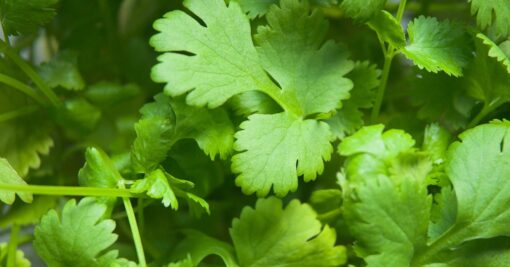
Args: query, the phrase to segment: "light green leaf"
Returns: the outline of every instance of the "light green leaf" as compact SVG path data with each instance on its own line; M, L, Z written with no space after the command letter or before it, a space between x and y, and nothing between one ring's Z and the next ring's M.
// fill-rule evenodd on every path
M360 21L366 21L376 15L379 11L383 9L385 4L386 4L386 0L344 0L340 6L342 8L346 15Z
M157 169L146 176L144 179L138 180L130 187L130 191L134 193L141 193L145 192L149 197L157 199L162 199L162 202L165 207L171 206L173 210L178 210L178 202L176 197L173 191L168 182L168 180L165 174L161 169Z
M181 11L173 11L168 13L161 19L157 20L154 24L155 29L160 32L151 38L150 43L158 52L166 52L157 59L161 62L152 69L152 77L154 81L167 83L164 90L173 96L181 95L189 92L186 99L188 105L201 106L207 105L211 109L219 106L236 94L269 86L274 86L258 62L258 57L252 41L249 20L236 2L230 2L228 8L223 0L186 0L184 5L205 23L205 27L192 17ZM195 55L190 56L172 51L184 51Z
M379 84L380 69L379 71L375 65L370 64L367 60L363 62L356 62L353 69L346 77L352 80L354 84L353 88L350 92L350 98L342 101L336 112L336 114L326 121L330 126L332 132L337 138L342 139L347 135L354 133L357 130L364 124L362 111L359 109L366 109L372 107L376 94L375 89Z
M382 134L382 126L376 125L362 128L358 133L344 139L340 146L340 152L349 156L346 162L346 171L345 176L340 176L341 184L344 194L344 216L351 232L357 239L355 250L359 256L362 256L369 266L409 266L415 253L422 251L426 247L427 239L428 222L430 215L431 199L428 195L426 177L432 166L428 159L414 152L412 148L414 141L404 132L397 130L391 130ZM360 145L364 139L367 143L356 150L355 145ZM394 146L395 139L401 141L402 145Z
M439 71L443 71L449 75L458 76L462 76L462 68L466 66L469 62L470 56L470 44L468 36L461 26L447 21L440 22L436 18L420 16L408 24L409 43L403 50L404 55L411 60L420 68L435 73Z
M265 70L275 79L282 89L282 93L290 98L296 98L300 109L304 115L316 113L326 113L334 110L339 102L349 97L349 92L352 88L352 82L348 79L342 77L352 70L354 64L347 59L347 52L339 45L331 41L324 42L328 29L328 23L317 10L311 11L307 1L287 0L282 0L279 6L272 7L266 16L269 25L259 27L255 36L258 46L258 51Z
M399 21L391 14L384 10L380 10L382 11L377 12L373 18L368 22L368 26L374 30L377 34L380 40L386 42L395 48L400 49L406 45L406 40L405 36L404 31Z
M21 250L16 250L16 257L14 262L16 267L29 267L31 266L31 262L26 258L24 252ZM8 244L6 243L0 243L0 263L5 262L7 258L8 250Z
M162 161L166 159L168 152L174 143L175 125L176 121L175 114L171 106L169 97L162 94L155 95L155 102L147 104L140 110L142 117L135 125L135 129L137 137L134 141L131 153L131 158L134 165L134 169L138 172L143 172L147 173L157 168Z
M54 7L58 0L33 0L29 1L23 0L0 0L0 20L2 23L3 30L9 35L15 35L33 33L37 31L38 27L52 20L56 13Z
M195 267L195 264L194 266L193 262L189 256L188 257L182 260L176 262L170 263L165 267Z
M66 89L78 91L83 89L85 87L85 83L81 75L77 65L77 54L67 51L65 51L60 53L48 62L41 65L39 69L39 73L41 77L50 87L54 88L60 86Z
M13 168L5 158L0 158L0 183L7 185L28 185L19 175ZM23 202L32 203L33 197L31 193L24 192L20 192L6 191L0 190L0 200L6 204L10 204L14 203L16 193Z
M248 207L244 208L239 219L234 219L230 232L240 265L249 267L260 266L335 266L342 265L346 260L345 248L341 246L335 246L336 235L334 230L326 226L322 227L320 222L316 219L316 215L312 208L306 204L302 204L297 200L291 201L284 210L280 199L272 197L258 200L255 209Z
M236 0L234 1L238 2L242 10L247 14L250 19L253 19L257 17L261 17L265 15L269 9L273 4L276 4L280 1L276 0Z
M66 267L70 266L81 267L94 267L107 266L117 258L117 251L104 252L117 240L117 235L112 233L115 227L115 221L102 219L107 209L105 205L97 203L91 198L84 198L77 205L74 199L69 200L64 207L60 217L55 210L51 210L42 218L40 223L35 229L35 235L34 246L38 254L48 266L57 267Z
M478 33L476 36L483 41L483 43L489 47L490 47L488 54L491 57L495 58L505 66L506 66L507 72L510 73L510 53L505 53L505 49L510 46L510 41L505 41L500 47L496 44L490 39L482 33Z
M455 189L458 204L455 228L451 229L453 237L451 243L457 244L463 241L481 238L489 238L504 235L510 235L507 225L510 223L510 211L507 207L510 203L510 183L507 178L510 174L510 152L508 144L510 144L510 126L508 122L496 122L492 124L482 125L461 134L460 140L451 145L448 154L446 171Z
M112 161L105 152L98 148L90 147L86 149L85 155L86 163L80 170L78 174L80 184L84 186L98 187L105 188L117 188L118 183L122 178Z
M267 196L272 186L276 195L283 196L290 191L296 191L298 184L298 176L303 175L306 182L314 179L324 170L324 161L330 160L330 155L333 149L330 143L331 135L327 123L311 120L305 120L286 113L281 113L270 115L263 115L257 114L250 116L248 121L244 122L240 126L242 130L236 133L235 149L241 153L232 157L232 171L239 174L235 183L242 187L243 193L250 194L256 192L258 196Z
M262 92L256 91L249 91L237 95L231 98L229 102L232 107L237 115L248 116L255 113L262 114L269 114L278 113L282 111L281 107L270 97Z
M479 26L484 29L491 25L494 25L497 33L502 36L510 36L510 6L507 0L469 0L471 3L471 10L472 14L477 13L477 21Z
M435 195L433 203L431 210L431 215L428 233L430 239L434 241L454 225L456 219L457 211L457 202L454 190L451 186L446 186L441 188L441 192Z

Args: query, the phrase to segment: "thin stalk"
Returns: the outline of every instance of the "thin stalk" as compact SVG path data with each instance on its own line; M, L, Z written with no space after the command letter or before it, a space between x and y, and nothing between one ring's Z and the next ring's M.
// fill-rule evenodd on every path
M7 259L7 263L6 267L16 267L16 255L18 243L18 237L20 230L20 226L16 224L11 225L10 239L8 245Z
M425 251L424 251L415 257L412 262L411 266L422 266L432 259L436 255L440 252L451 246L456 244L456 242L462 234L462 227L455 227L451 228L428 246Z
M492 107L489 105L484 105L484 106L480 112L471 120L467 126L468 130L470 128L472 128L479 124L480 121L484 118L498 106Z
M3 83L29 96L33 99L40 104L44 105L45 104L45 100L32 89L32 88L18 80L6 75L0 73L0 83Z
M0 190L4 191L17 192L26 192L39 195L69 196L89 196L112 197L118 197L130 198L137 197L126 189L108 188L86 187L60 186L29 185L0 184Z
M147 266L141 238L134 211L130 199L126 197L122 198L127 215L135 247L138 259L139 265L141 267L145 267ZM122 181L119 184L120 189L124 189L124 185Z
M396 17L397 21L401 22L404 14L407 1L408 0L400 0L399 6L397 11L397 15Z
M384 64L382 72L381 81L377 91L376 102L375 100L374 106L372 110L371 117L371 122L374 123L376 122L379 116L380 111L384 97L391 68L393 57L394 57L392 52L390 55L386 55L385 57ZM393 49L392 47L389 48Z
M14 119L30 114L38 110L38 107L36 106L28 106L16 110L0 114L0 123L3 122L13 119Z
M137 214L139 225L140 230L139 228L141 235L142 233L143 235L145 222L144 217L144 206L143 204L144 200L140 198L139 200L138 198L137 210Z
M14 51L4 42L0 40L0 51L4 53L7 56L26 74L43 93L50 101L56 107L62 103L58 97L51 89L42 79L32 67L28 64Z

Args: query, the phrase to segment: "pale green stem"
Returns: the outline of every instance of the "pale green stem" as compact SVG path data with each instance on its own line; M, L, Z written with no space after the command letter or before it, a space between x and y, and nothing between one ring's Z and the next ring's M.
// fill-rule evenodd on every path
M139 265L141 267L147 267L144 251L142 242L140 234L135 215L130 199L126 197L122 198L126 212L130 227L138 259ZM123 181L120 181L119 184L120 189L124 189L124 185Z
M470 128L472 128L479 124L480 121L487 116L487 115L501 105L492 105L494 106L488 105L484 105L484 106L480 112L478 113L476 117L471 120L467 126L468 130Z
M4 41L0 41L0 51L4 53L7 56L26 74L43 93L50 101L54 106L58 106L62 103L58 97L52 90L42 79L36 71L27 63L14 51Z
M18 237L20 229L20 226L14 223L11 227L10 238L8 245L7 263L6 267L16 267L16 257L18 242Z
M137 197L126 189L108 188L84 187L62 186L27 185L0 184L0 190L4 191L17 192L26 192L39 195L71 196L88 196L111 197L119 197L130 198Z
M0 114L0 123L3 122L13 119L21 117L32 113L38 110L38 107L36 106L27 106L16 110Z
M32 89L32 88L25 84L11 77L0 73L0 82L9 86L29 96L33 99L40 104L44 105L45 104L45 100Z

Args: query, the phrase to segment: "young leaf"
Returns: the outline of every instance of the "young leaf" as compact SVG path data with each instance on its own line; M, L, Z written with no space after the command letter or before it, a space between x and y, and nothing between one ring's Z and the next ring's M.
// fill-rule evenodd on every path
M178 210L178 202L176 197L173 191L168 182L168 180L165 174L161 169L157 169L146 176L144 179L138 180L130 187L130 191L134 193L140 193L145 192L150 197L157 199L162 199L162 202L165 207L171 206L173 210Z
M366 21L376 15L379 11L383 9L385 4L386 4L386 0L344 0L340 6L342 8L346 15L360 21Z
M374 30L377 34L380 40L386 42L395 48L400 49L406 45L406 40L404 31L401 25L394 16L385 10L380 10L382 11L377 12L375 16L368 22L368 26Z
M239 219L234 219L230 232L240 265L253 267L258 266L337 266L346 262L345 248L341 246L335 246L336 233L328 226L321 227L321 223L316 219L316 215L311 207L296 200L291 201L284 210L280 199L272 197L258 200L255 209L248 207L244 208Z
M351 232L358 240L355 249L358 255L362 256L369 266L410 266L414 255L426 247L429 215L431 204L431 199L427 194L426 177L431 168L431 163L425 158L414 152L412 146L414 142L407 134L398 130L391 130L382 134L382 126L375 125L363 128L357 133L344 139L339 148L340 154L349 156L346 165L346 177L341 177L341 183L344 194L344 217L348 223ZM401 144L395 146L394 141Z
M380 69L379 71L375 65L371 65L368 61L363 62L356 62L353 69L346 77L352 80L354 85L353 89L350 92L350 98L341 102L341 106L337 109L336 114L326 121L330 126L332 132L336 138L343 139L346 135L354 133L357 130L364 124L363 119L363 114L361 109L366 109L372 107L376 94L375 89L379 84Z
M329 160L333 149L330 143L331 135L327 123L311 120L305 120L286 113L266 115L255 114L249 117L249 120L241 124L241 131L236 133L235 150L242 152L232 157L232 171L239 174L235 181L242 189L244 193L249 194L256 192L258 196L267 196L272 186L276 195L283 196L290 191L296 191L298 184L298 176L303 175L306 182L315 179L318 173L322 173L324 166L323 161Z
M106 188L117 188L118 183L122 178L114 164L105 152L98 148L92 147L88 147L85 153L86 164L80 170L78 174L80 184L86 186Z
M34 246L38 254L47 265L58 267L72 266L81 267L109 266L117 257L118 251L112 251L104 252L117 240L117 235L112 233L115 227L115 221L103 218L107 208L105 205L97 203L91 198L84 198L77 205L74 199L69 200L64 207L60 217L55 210L51 210L42 218L40 223L35 229L35 235Z
M173 96L181 95L189 92L186 99L188 104L198 106L206 105L210 108L218 107L234 95L269 85L274 86L258 62L258 57L251 38L251 31L249 21L237 3L232 0L227 8L223 0L187 0L182 4L203 21L204 25L182 11L173 11L168 13L161 19L157 20L154 24L155 29L161 32L151 38L150 43L158 52L166 52L157 59L161 62L152 69L152 77L155 82L166 82L165 91ZM183 51L194 55L191 56L173 51Z
M54 88L60 86L66 89L76 91L81 90L85 87L85 83L81 75L77 65L77 55L69 51L65 51L60 53L48 62L41 65L39 69L39 73L41 77L50 87Z
M420 16L408 24L409 43L403 50L404 55L411 60L420 68L435 73L439 71L443 71L449 75L458 76L462 76L462 68L466 66L469 62L470 56L470 50L469 39L466 33L460 25L447 21L439 22L436 18Z
M477 21L479 26L484 29L490 25L494 25L497 33L501 36L510 36L510 6L507 0L469 0L471 3L471 8L472 14L477 13Z
M31 266L31 262L26 258L24 253L23 251L18 249L17 251L16 249L15 259L14 263L16 267L29 267ZM8 244L6 243L0 243L0 264L5 262L7 258L8 250ZM1 265L4 266L6 265Z
M353 63L347 59L347 53L341 46L331 41L324 42L328 28L328 23L318 11L311 11L306 1L288 0L282 0L279 6L274 6L266 16L269 25L259 27L255 36L262 65L267 72L275 79L282 89L283 95L290 95L289 99L295 97L303 115L308 115L316 113L326 113L334 110L340 101L348 98L353 85L350 80L342 77L353 69Z
M0 158L0 183L7 185L27 185L27 183L22 179L5 158ZM15 199L15 193L19 196L22 201L29 203L31 203L33 199L32 193L22 192L6 191L0 190L0 201L1 201L7 204L13 204Z
M36 32L38 27L52 20L56 13L53 7L59 0L33 0L29 1L21 0L0 0L0 20L2 23L3 30L9 35L16 35Z

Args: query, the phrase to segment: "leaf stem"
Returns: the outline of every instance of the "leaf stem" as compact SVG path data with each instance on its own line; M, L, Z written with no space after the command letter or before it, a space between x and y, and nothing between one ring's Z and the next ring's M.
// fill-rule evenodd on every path
M60 186L29 185L0 184L0 190L4 191L19 192L26 192L34 194L43 195L68 196L92 196L115 197L119 197L130 198L137 197L126 189L108 188L86 187Z
M20 227L19 225L14 223L11 227L10 238L8 245L7 258L7 262L6 267L16 267L16 258L18 242L18 236L20 231Z
M467 129L472 128L479 124L480 121L484 118L491 112L500 105L493 106L484 104L484 105L481 111L471 120L467 126Z
M32 89L32 88L16 79L15 79L11 77L0 73L0 83L3 83L25 94L29 96L33 99L40 104L45 105L45 100Z
M139 264L140 267L145 267L147 266L144 252L142 242L135 215L133 207L129 198L123 197L122 199L127 215L132 235L137 255ZM125 189L123 181L120 181L119 184L120 189Z
M38 110L38 107L36 106L26 106L26 107L0 114L0 123L3 122L20 117L30 114Z
M427 263L431 263L434 256L439 254L442 251L457 244L459 239L460 241L462 236L463 231L462 230L466 227L460 227L457 225L455 225L437 239L430 244L427 248L415 257L412 261L411 266L415 266L417 267L422 266Z
M381 82L378 88L377 93L376 100L373 107L371 115L371 122L374 123L376 122L379 116L380 111L384 97L388 81L389 75L391 69L392 61L394 56L392 52L389 54L385 55L384 65L382 71ZM390 45L390 49L393 50L393 49Z
M3 41L0 41L0 51L4 53L7 56L26 74L43 93L50 101L53 105L57 107L61 105L61 101L58 97L51 89L42 79L32 67L28 64L15 52L10 48L10 46Z
M400 0L399 6L398 8L396 17L397 21L401 22L404 14L407 1L408 0Z

